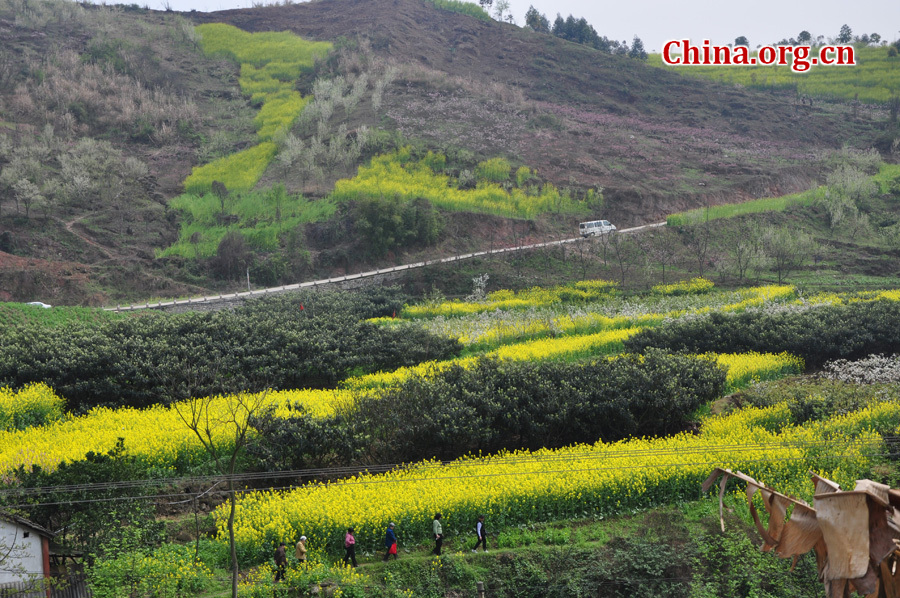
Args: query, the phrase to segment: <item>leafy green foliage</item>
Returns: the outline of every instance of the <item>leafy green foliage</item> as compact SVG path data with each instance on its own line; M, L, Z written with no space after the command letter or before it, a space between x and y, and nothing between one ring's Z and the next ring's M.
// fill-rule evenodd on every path
M785 311L772 313L748 312L737 314L712 313L708 317L670 323L651 329L647 329L625 341L626 350L639 353L651 347L663 348L671 351L737 353L753 351L778 353L784 351L803 358L808 369L817 369L827 361L835 359L854 359L877 353L894 353L900 351L900 303L882 300L825 306L798 311Z
M138 548L118 551L110 558L99 559L89 570L89 579L92 595L97 598L118 598L126 596L164 596L175 598L197 595L211 584L212 572L201 563L195 562L193 551L190 547L174 544L165 544L154 550Z
M811 552L800 558L795 569L789 573L785 572L785 562L775 557L773 553L760 551L757 543L747 533L730 529L723 533L717 528L711 527L696 536L694 543L695 553L691 555L693 562L693 578L689 595L693 598L713 598L729 596L757 596L761 597L818 596L822 591L814 556Z
M388 369L451 356L458 351L458 342L433 336L419 328L392 330L360 321L360 317L387 316L402 308L401 296L395 291L376 290L358 294L309 292L250 303L233 311L176 315L157 314L93 325L75 323L51 329L28 324L5 330L0 339L0 380L17 387L40 379L67 399L70 410L79 412L98 404L139 407L182 398L245 390L284 389L331 386L349 374Z
M440 215L427 200L420 199L404 202L398 198L378 197L362 198L352 206L356 229L364 243L364 247L375 257L381 257L390 250L415 244L430 245L437 241L443 225Z
M720 395L725 383L725 373L709 360L649 350L645 356L630 355L591 363L503 363L486 359L468 371L458 366L430 377L409 379L397 388L360 399L339 416L318 423L305 415L276 421L269 415L256 423L262 433L255 454L265 459L268 467L293 468L329 463L347 464L363 455L373 462L403 462L429 457L452 459L466 454L523 448L560 447L582 442L615 441L631 436L657 435L680 431L694 409Z
M124 442L121 438L116 447L106 454L88 453L84 460L61 464L54 472L46 472L37 465L33 468L22 466L12 474L17 488L24 489L50 487L65 487L37 494L20 494L12 488L5 498L8 504L35 504L24 508L28 518L49 529L62 531L55 540L61 544L83 550L91 560L120 550L155 545L162 539L162 525L155 522L152 499L140 497L152 495L156 490L153 486L107 485L116 482L123 482L144 478L147 472L141 463L127 453ZM94 489L70 489L65 486L80 487L87 484L97 484L102 486Z
M251 248L262 251L274 251L280 249L287 241L290 234L303 224L328 219L335 211L335 205L328 200L310 201L299 195L288 195L281 185L265 190L234 193L223 199L210 191L201 195L185 194L170 200L170 206L183 214L179 239L176 243L158 253L158 258L176 255L187 258L206 258L214 255L223 237L231 230L237 230Z

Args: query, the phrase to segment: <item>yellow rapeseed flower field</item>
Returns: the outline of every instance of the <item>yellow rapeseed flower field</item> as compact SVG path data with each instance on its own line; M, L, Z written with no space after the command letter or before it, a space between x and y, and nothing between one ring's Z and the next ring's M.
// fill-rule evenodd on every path
M17 390L6 387L0 387L0 431L12 430L57 420L63 418L64 403L63 399L56 395L50 387L42 383L34 383Z
M0 472L8 472L20 466L30 469L34 464L52 472L60 463L82 460L88 452L104 453L114 448L118 438L124 438L126 451L154 468L171 469L176 462L195 463L205 459L204 450L193 433L187 428L176 407L156 406L145 410L129 408L112 409L101 407L93 409L85 416L71 416L46 426L33 427L20 431L0 431ZM352 392L343 390L293 390L266 393L265 400L282 417L290 413L290 406L300 407L318 418L329 415L352 398ZM212 423L227 419L229 401L233 401L233 395L200 400L204 407L208 406ZM219 443L230 442L229 426L222 424L214 427L214 440ZM182 411L186 412L185 404L181 404Z
M433 512L443 512L446 533L468 533L477 515L483 513L497 526L584 515L606 515L697 496L699 486L715 465L740 470L762 481L777 480L780 487L799 496L808 494L808 471L813 470L840 483L849 484L869 463L869 456L881 448L880 436L870 431L876 422L896 428L900 423L900 405L884 403L836 419L799 426L791 425L789 410L784 406L740 411L732 415L708 418L700 435L685 433L669 437L575 446L557 450L525 451L465 458L443 465L431 460L379 475L364 474L331 484L313 484L285 492L249 492L240 499L235 526L238 541L247 553L266 552L274 542L308 536L310 545L338 549L342 530L353 525L359 545L366 550L378 549L387 522L396 522L401 542L418 543L427 538ZM217 512L220 536L224 536L225 511Z

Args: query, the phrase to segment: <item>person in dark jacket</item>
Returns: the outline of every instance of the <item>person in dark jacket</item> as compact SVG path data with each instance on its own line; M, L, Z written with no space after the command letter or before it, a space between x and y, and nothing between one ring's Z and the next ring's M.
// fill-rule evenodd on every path
M396 559L398 558L397 549L397 540L394 529L395 525L392 521L387 528L384 543L386 548L386 552L383 558L384 561L388 561L391 555Z
M276 583L284 579L286 570L287 562L285 543L282 541L276 549L274 558L277 569L275 579Z
M433 531L435 542L435 547L431 553L439 557L441 555L441 551L443 539L442 526L440 521L442 517L442 513L436 513L433 522Z
M483 546L483 551L487 552L486 540L487 536L485 524L485 515L481 514L483 515L479 515L478 520L476 524L476 531L477 541L475 546L472 550L473 553L476 552L479 545Z

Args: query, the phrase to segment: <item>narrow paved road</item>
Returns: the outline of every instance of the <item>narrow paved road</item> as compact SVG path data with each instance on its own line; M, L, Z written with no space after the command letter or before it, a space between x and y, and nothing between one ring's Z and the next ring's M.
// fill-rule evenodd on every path
M430 260L337 277L282 286L231 294L184 299L161 302L138 304L105 308L109 311L128 311L144 309L170 307L180 305L207 304L279 293L360 279L433 265L458 261L483 256L494 255L544 247L572 243L582 240L580 236L574 238L491 250L458 255L440 259ZM662 222L620 230L615 234L629 234L663 226L666 222Z

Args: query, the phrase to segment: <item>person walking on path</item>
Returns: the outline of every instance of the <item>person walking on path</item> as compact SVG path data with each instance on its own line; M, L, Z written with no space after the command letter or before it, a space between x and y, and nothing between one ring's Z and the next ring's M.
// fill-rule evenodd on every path
M397 548L397 541L394 529L395 525L392 521L387 528L384 542L386 548L386 552L383 558L383 561L387 562L392 554L395 559L398 559Z
M275 579L276 583L284 579L287 565L286 550L285 543L282 541L276 549L274 558L277 569Z
M486 530L484 521L486 516L482 514L478 516L478 520L476 524L476 531L477 541L475 546L472 550L473 553L477 552L479 544L482 545L483 552L487 552L486 539Z
M306 563L307 556L308 551L306 546L307 538L306 536L301 536L300 540L296 543L295 554L297 560L301 565Z
M358 566L355 555L355 545L356 543L354 535L354 529L350 526L345 537L345 553L344 562L348 565L352 565L354 568Z
M443 538L442 526L440 521L442 517L441 513L436 513L433 522L433 532L435 540L435 547L431 553L440 557Z

